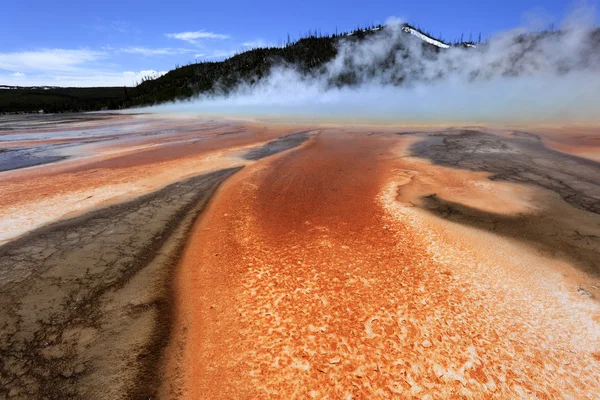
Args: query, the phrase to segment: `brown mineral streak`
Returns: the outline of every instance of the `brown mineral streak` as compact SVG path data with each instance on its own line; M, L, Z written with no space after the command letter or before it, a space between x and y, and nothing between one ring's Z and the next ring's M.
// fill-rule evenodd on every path
M541 190L510 183L488 181L489 174L444 168L410 157L408 149L414 138L326 129L305 146L251 165L225 183L193 230L175 278L176 317L166 370L169 377L162 391L163 397L200 398L410 398L469 397L473 398L560 397L595 398L600 391L599 332L599 305L566 288L558 273L578 275L571 265L554 261L517 242L471 228L450 223L416 208L421 197L436 192L447 199L506 214L533 213L538 207L531 199Z

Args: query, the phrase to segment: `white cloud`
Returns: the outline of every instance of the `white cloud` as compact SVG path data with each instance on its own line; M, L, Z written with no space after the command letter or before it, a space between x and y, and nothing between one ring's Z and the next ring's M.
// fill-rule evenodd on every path
M189 53L198 51L191 49L165 48L156 49L139 47L134 47L117 50L105 48L101 51L96 51L85 49L74 50L66 49L45 49L32 51L5 53L0 53L0 85L19 86L61 86L68 87L113 86L131 86L139 82L146 77L156 78L165 74L168 71L159 71L152 69L143 69L136 71L124 71L115 64L108 62L110 56L120 52L126 52L132 54L157 55L168 55ZM100 65L99 60L105 61Z
M83 25L84 28L93 29L97 31L102 33L109 34L116 32L120 34L131 36L141 36L142 31L128 22L119 20L113 21L104 21L104 22L99 19L98 18L96 23L92 25Z
M146 78L155 79L167 73L168 71L145 70L143 70L138 72L132 71L127 71L123 72L123 75L130 78L141 80L142 78Z
M225 51L218 50L208 55L203 55L203 58L208 59L214 60L215 59L224 59L229 58L239 53L235 50L231 50Z
M132 29L131 25L128 22L124 21L113 21L111 24L111 28L123 34L125 34L129 33Z
M105 52L94 51L85 49L41 49L43 50L5 53L0 53L0 70L6 70L15 72L30 71L64 71L76 69L82 65L102 58L106 56Z
M225 39L229 38L229 35L221 34L201 30L199 31L193 31L174 33L165 34L166 37L174 39L182 40L193 44L197 43L197 39Z
M173 48L157 48L135 47L121 48L120 52L124 53L133 54L137 54L145 56L154 56L173 55L177 55L191 53L197 51L197 49Z
M86 70L73 73L41 74L29 75L21 77L12 76L15 74L0 75L0 84L11 86L50 86L73 87L112 86L132 86L136 83L139 83L145 77L150 77L154 79L167 73L167 71L146 70L136 71L127 71L119 72Z
M254 49L255 48L276 47L274 44L265 42L261 39L257 39L259 40L250 41L242 43L242 46L248 48Z

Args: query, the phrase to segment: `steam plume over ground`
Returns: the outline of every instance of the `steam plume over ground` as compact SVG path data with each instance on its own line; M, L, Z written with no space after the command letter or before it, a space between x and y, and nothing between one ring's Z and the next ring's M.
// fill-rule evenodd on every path
M319 70L304 74L292 65L282 65L272 68L268 76L255 83L245 82L232 91L200 96L189 101L165 104L154 107L157 111L281 118L378 122L487 122L544 123L561 122L598 123L597 106L600 102L600 76L598 69L600 58L600 30L572 17L558 31L534 32L521 28L497 34L488 41L474 47L461 45L439 48L407 33L398 19L389 19L384 28L359 41L351 36L338 40L338 55Z

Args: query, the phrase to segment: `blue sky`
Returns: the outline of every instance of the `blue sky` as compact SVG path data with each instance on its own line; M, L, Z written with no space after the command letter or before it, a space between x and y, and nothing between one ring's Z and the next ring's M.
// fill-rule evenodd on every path
M330 32L351 30L357 26L384 22L390 17L399 17L447 40L458 39L463 32L466 40L472 32L474 39L481 33L484 37L519 26L547 26L553 22L557 25L579 5L588 6L586 14L596 25L599 19L591 10L600 6L600 0L581 2L550 0L543 1L521 0L486 1L449 0L409 1L402 0L292 1L255 0L251 1L198 1L106 0L102 2L30 0L26 1L4 1L0 11L0 85L42 85L65 86L131 85L145 75L158 75L179 65L196 60L220 60L236 52L256 46L281 43L289 34L293 39L312 29Z

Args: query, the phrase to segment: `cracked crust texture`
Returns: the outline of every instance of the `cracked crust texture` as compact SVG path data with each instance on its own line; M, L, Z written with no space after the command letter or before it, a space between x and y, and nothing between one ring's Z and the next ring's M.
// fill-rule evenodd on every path
M164 397L201 398L529 398L595 398L600 391L600 362L599 358L600 310L597 302L580 295L570 278L596 280L539 247L444 219L427 211L421 199L436 192L448 200L504 215L550 209L550 214L570 209L577 215L597 215L585 210L594 207L586 190L577 209L561 199L563 186L546 188L488 179L492 174L437 166L410 155L415 138L326 129L304 147L247 168L225 184L219 196L195 227L176 277L177 309L169 369L179 374L163 392ZM515 157L504 160L511 173L528 166ZM500 141L484 145L502 153L506 144ZM587 226L597 233L598 225Z

